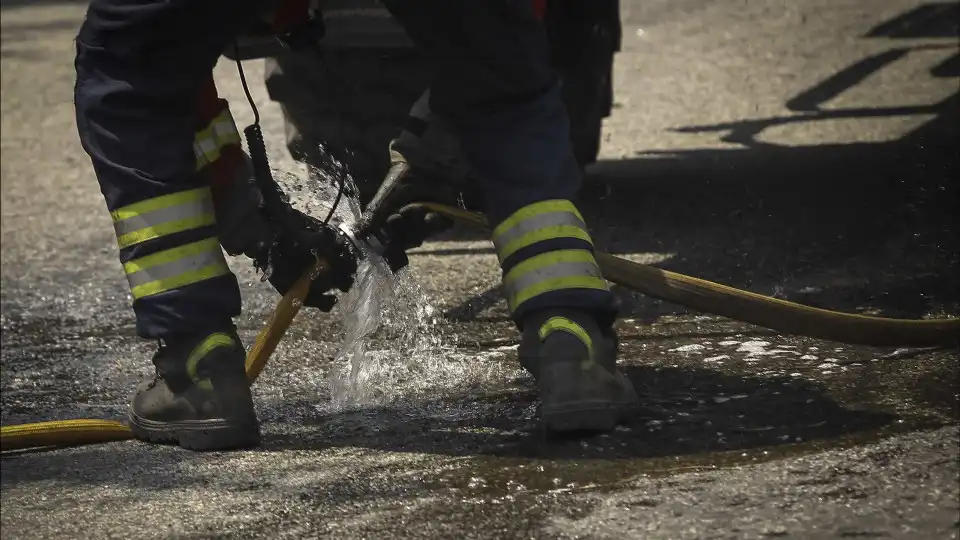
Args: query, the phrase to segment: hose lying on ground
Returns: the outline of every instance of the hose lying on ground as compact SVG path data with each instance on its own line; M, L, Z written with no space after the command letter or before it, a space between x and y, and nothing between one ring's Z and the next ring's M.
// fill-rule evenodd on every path
M633 262L598 251L595 255L605 279L645 295L678 304L695 310L749 323L787 334L805 336L851 344L878 346L923 346L952 345L960 343L960 319L909 320L867 316L820 309L737 289L731 287ZM424 207L475 227L487 228L487 221L481 214L434 203L415 203Z
M788 334L807 336L846 343L879 346L914 346L953 345L960 342L960 319L908 320L864 316L819 309L765 296L622 259L602 252L596 252L596 258L606 279L637 292L694 309L750 323ZM0 432L0 450L8 451L47 446L68 446L129 439L133 436L123 422L103 420L65 420L1 427ZM247 355L246 367L249 380L254 382L299 310L313 280L326 268L324 261L319 261L282 298ZM488 227L485 218L480 214L433 203L416 203L461 222L483 228Z
M24 424L0 427L0 451L4 452L44 447L59 447L127 440L133 438L133 434L124 422L110 420L74 419ZM327 268L325 261L320 260L291 287L278 303L272 314L259 333L246 358L245 366L248 379L254 383L302 306L302 302L308 293L312 281Z

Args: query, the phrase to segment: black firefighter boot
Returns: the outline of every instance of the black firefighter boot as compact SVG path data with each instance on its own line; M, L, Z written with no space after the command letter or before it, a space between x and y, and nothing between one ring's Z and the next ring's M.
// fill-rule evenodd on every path
M545 309L524 319L521 343L518 351L521 364L536 378L541 402L541 418L548 430L556 432L581 431L606 431L614 428L625 416L638 407L638 397L632 383L616 366L618 341L615 330L609 326L602 328L592 314L583 311L566 309Z
M153 358L156 374L153 380L142 383L133 398L128 415L131 430L137 439L160 443L174 443L191 450L225 450L254 447L260 444L260 431L245 370L245 351L233 325L223 331L185 336L164 341Z

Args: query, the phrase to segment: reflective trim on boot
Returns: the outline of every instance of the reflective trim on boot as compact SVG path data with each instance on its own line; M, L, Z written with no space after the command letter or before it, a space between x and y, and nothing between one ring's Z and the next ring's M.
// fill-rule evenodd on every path
M563 331L568 332L579 338L582 343L586 346L588 353L588 358L582 362L581 368L585 370L590 368L593 364L593 341L585 329L574 321L565 317L552 317L545 322L539 329L539 336L542 343L548 336L557 331Z
M528 318L524 324L525 330L519 351L522 364L536 377L541 403L541 418L550 431L604 431L614 428L638 403L638 398L632 383L616 366L617 339L612 328L604 331L589 313L575 310L544 310Z
M238 345L237 341L229 335L224 333L215 333L208 336L198 345L193 349L187 359L186 370L187 374L194 383L200 388L204 390L213 390L213 385L209 378L200 378L197 372L199 362L210 354L216 347L225 347L232 348Z

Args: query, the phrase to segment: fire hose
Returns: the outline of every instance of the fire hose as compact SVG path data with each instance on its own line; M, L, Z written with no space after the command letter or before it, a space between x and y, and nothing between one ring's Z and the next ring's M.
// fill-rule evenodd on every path
M960 346L960 319L910 320L868 316L827 310L778 299L634 262L596 250L595 257L606 280L636 292L695 310L745 322L786 334L805 336L843 343L876 346ZM127 440L134 437L125 422L99 419L73 419L4 426L0 427L0 452L62 447ZM319 260L285 293L262 328L246 357L245 367L249 383L255 382L300 309L313 281L329 269L326 261ZM255 122L245 130L255 177L278 219L284 219L279 202L283 197L282 191L272 178L259 125L259 117L240 69L241 80L248 99L254 108ZM375 242L375 238L366 232L373 229L379 210L388 208L385 202L404 177L409 167L404 160L395 162L378 192L368 205L357 227L352 232L341 228L351 239ZM489 229L487 221L482 214L432 202L420 202L407 206L420 206L472 227ZM235 54L239 66L240 51Z
M644 265L598 251L595 258L607 280L643 294L701 311L750 323L784 333L811 337L852 344L879 346L954 346L960 341L960 319L909 320L867 316L820 309L737 289L697 278ZM3 426L0 430L0 449L4 452L31 448L71 446L132 439L133 435L123 421L78 419ZM319 261L284 295L259 333L246 358L247 376L251 383L256 380L300 309L312 281L327 269L325 261ZM436 203L415 203L467 225L486 228L486 219L480 214Z

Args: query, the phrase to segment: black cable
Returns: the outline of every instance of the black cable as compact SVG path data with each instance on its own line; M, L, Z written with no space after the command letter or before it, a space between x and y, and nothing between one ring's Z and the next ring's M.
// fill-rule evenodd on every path
M235 61L243 90L254 115L254 122L244 129L250 155L254 176L269 207L267 211L277 212L284 207L284 194L273 179L266 150L260 123L260 115L248 86L241 60L238 43L234 41ZM340 202L345 188L345 182L342 175L338 174L339 185L337 194L329 212L323 221L323 225L328 225ZM315 43L311 41L320 58L322 66L329 71L323 57Z
M244 130L250 156L254 177L259 187L265 203L265 210L280 222L285 222L285 196L273 179L260 124L260 116L247 84L241 62L238 45L235 41L234 46L237 65L242 86L254 114L254 123L248 126Z
M238 42L234 42L235 59L242 87L254 114L254 124L259 127L260 119L258 108L256 106L248 86L240 57Z
M320 64L326 72L328 85L332 87L333 74L327 62L322 50L315 40L308 40L308 46L317 56ZM334 213L345 191L345 182L344 174L342 171L335 175L338 182L338 190L330 211L324 223L327 223ZM330 94L335 94L334 101L334 105L340 115L343 110L341 96L339 91L335 91ZM343 139L344 135L342 121L337 123L340 138ZM347 167L345 162L340 165Z

